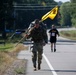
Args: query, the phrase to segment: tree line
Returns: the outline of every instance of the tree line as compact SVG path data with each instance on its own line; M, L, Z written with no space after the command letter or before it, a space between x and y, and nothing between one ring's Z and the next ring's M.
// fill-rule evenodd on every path
M72 2L67 2L62 4L60 7L61 18L60 23L62 26L71 26L76 27L76 20L75 22L76 18L76 9L75 11L76 7L76 0L69 0Z
M9 0L0 0L0 7L1 5L0 10L1 8L0 13L0 31L3 31L7 29L14 29L12 30L23 28L21 29L25 28L23 29L27 28L31 21L32 21L37 18L41 19L39 18L43 17L41 16L51 9L56 5L58 4L53 0L11 0L13 1ZM50 6L53 4L54 4L54 6ZM49 6L48 8L46 7Z
M58 5L58 2L56 2L53 0L11 0L13 1L9 0L0 0L0 10L1 8L0 13L0 31L3 31L7 29L14 29L12 30L19 29L24 29L28 27L31 21L32 21L37 18L40 19L41 19L42 16L50 10L57 5ZM75 0L71 0L70 2L62 3L61 4L59 8L59 10L60 14L58 15L60 16L59 19L57 15L56 18L53 20L48 19L45 21L43 22L46 23L47 23L49 29L50 27L53 23L60 26L76 26L76 20L75 22L76 18L76 9L75 11L76 5Z

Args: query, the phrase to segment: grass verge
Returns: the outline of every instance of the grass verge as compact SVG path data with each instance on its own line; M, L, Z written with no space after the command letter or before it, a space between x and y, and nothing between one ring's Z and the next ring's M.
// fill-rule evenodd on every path
M72 40L76 40L76 30L70 30L68 31L61 31L60 34L61 36Z
M0 75L4 75L3 74L8 67L17 59L16 56L17 55L19 51L23 50L27 50L28 48L29 47L22 45L24 44L19 44L16 48L15 46L14 48L15 44L11 44L9 43L5 45L6 46L2 45L0 47Z

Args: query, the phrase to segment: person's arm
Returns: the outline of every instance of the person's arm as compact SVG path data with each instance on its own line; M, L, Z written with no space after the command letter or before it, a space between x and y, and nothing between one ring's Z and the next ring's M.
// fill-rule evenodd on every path
M51 35L51 29L48 31L49 35L50 37Z
M57 31L57 35L60 36L58 29Z
M28 39L32 37L32 31L24 36L27 38Z
M24 36L28 37L26 38L28 39L32 37L33 35L33 33L35 26L31 28L30 28L28 32L30 32Z

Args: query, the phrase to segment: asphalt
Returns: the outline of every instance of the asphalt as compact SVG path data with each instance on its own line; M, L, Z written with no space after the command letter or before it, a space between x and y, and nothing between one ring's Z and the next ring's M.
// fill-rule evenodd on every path
M65 38L59 37L57 43L57 51L52 53L51 51L50 44L49 42L46 46L44 46L43 60L42 58L41 70L34 71L33 68L34 70L32 62L32 52L30 50L30 46L32 46L32 44L31 43L27 44L26 43L23 45L27 46L25 45L29 46L29 49L27 50L22 50L18 55L18 59L27 59L27 64L26 75L43 75L41 74L45 75L49 74L47 75L67 75L65 74L70 75L76 75L76 66L75 68L76 64L75 66L76 60L75 62L76 53L75 55L76 51L75 48L76 50L76 42L69 42L70 40ZM61 41L62 38L63 41Z
M27 59L27 68L26 75L42 75L40 74L47 75L47 74L50 75L51 74L52 75L52 73L46 61L45 62L45 58L43 57L41 66L41 70L36 69L38 70L36 71L35 72L33 67L32 60L32 51L31 53L30 48L28 49L30 50L22 51L18 54L18 59ZM30 47L30 45L28 46ZM47 47L47 46L46 45L46 47ZM44 54L43 53L43 55L44 55Z
M41 69L36 71L33 70L32 57L32 52L30 50L30 46L32 46L32 43L28 42L30 43L25 42L24 45L27 46L25 45L29 46L29 49L24 51L25 50L21 51L18 55L18 59L27 59L27 64L26 75L43 75L41 74L45 75L49 74L47 75L76 75L76 64L75 66L76 62L76 41L74 40L70 40L65 38L59 37L58 36L57 47L57 51L55 52L51 52L50 43L46 44L46 46L44 46L44 50L42 62L41 67Z

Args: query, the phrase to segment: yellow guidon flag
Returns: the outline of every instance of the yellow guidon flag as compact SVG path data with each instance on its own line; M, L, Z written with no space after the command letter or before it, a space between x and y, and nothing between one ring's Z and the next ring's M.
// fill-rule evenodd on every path
M44 15L42 16L41 21L43 21L47 19L48 18L50 18L52 21L54 19L58 12L58 6L55 7L50 11Z

